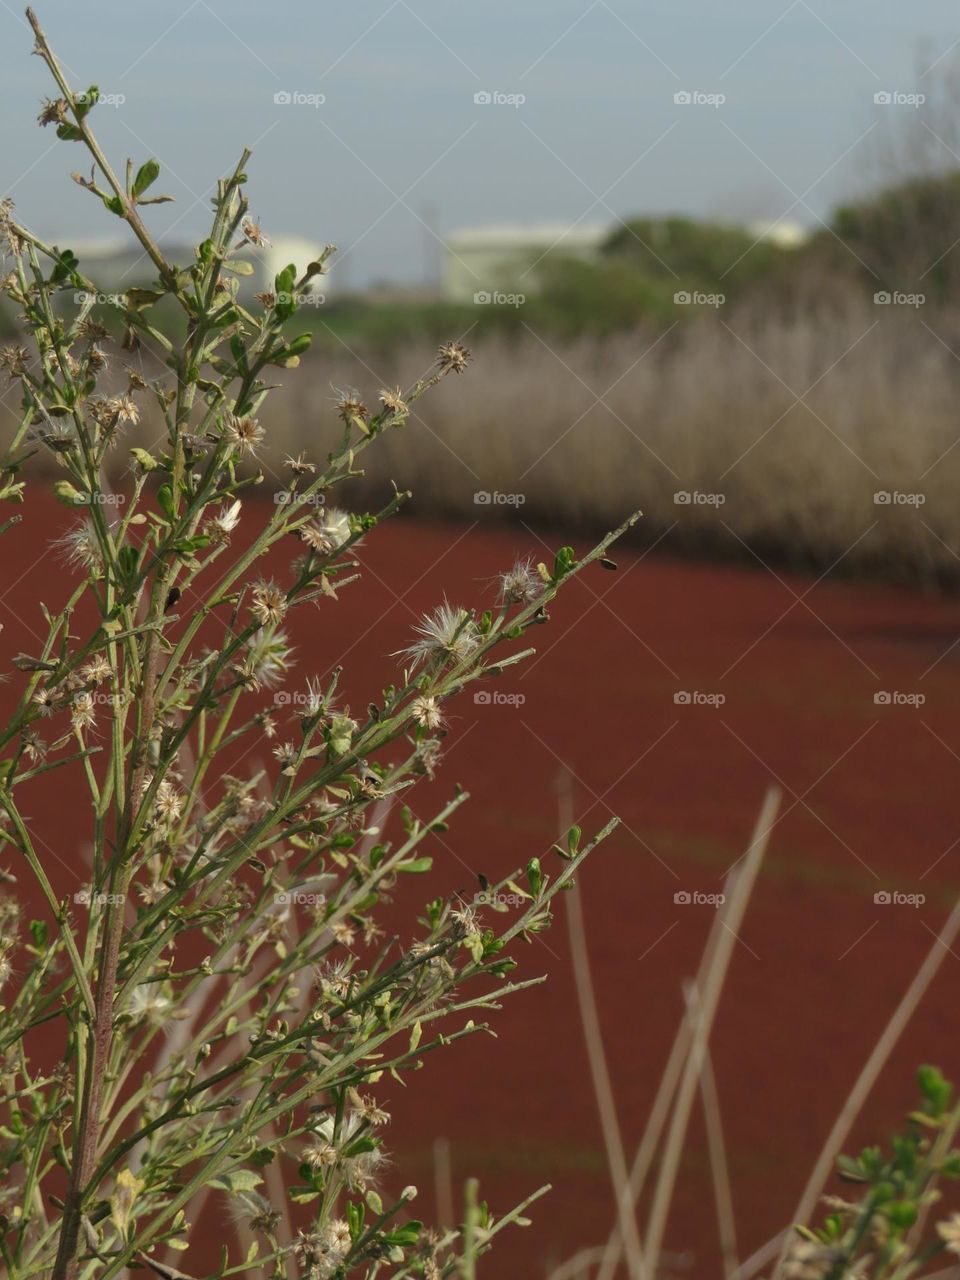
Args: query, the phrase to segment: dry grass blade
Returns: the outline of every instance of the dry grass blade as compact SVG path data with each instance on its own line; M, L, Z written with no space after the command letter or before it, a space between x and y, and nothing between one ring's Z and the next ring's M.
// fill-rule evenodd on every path
M704 1050L700 1082L700 1092L706 1130L708 1156L714 1193L724 1275L727 1280L731 1280L739 1268L734 1203L716 1081L709 1045ZM695 1026L699 1013L699 994L695 985L691 983L685 986L691 1026Z
M579 887L567 895L566 914L579 1011L601 1123L607 1160L619 1213L619 1225L625 1248L628 1273L632 1280L640 1280L644 1273L642 1247L629 1192L629 1178L626 1154L604 1047L590 967ZM572 827L571 781L568 773L561 775L559 807L562 833Z
M703 1058L741 923L767 846L780 800L780 791L771 789L766 796L746 854L731 879L730 892L723 909L723 930L718 942L715 958L704 985L699 1019L693 1033L670 1124L645 1235L645 1252L654 1270L662 1245L686 1133L702 1067Z
M811 1216L822 1188L830 1173L837 1155L846 1141L853 1124L910 1019L939 969L960 929L960 900L958 900L939 934L870 1054L841 1109L811 1172L793 1217L795 1223L805 1223ZM781 1272L792 1232L785 1232L776 1271Z
M627 1192L631 1214L640 1196L667 1120L689 1049L691 1034L689 1019L684 1017L679 1025L669 1057L662 1074L640 1146L631 1169ZM610 1280L619 1265L621 1253L621 1238L618 1226L615 1224L604 1250L603 1261L597 1275L597 1280ZM711 954L709 941L706 954Z
M640 1198L670 1114L670 1109L690 1059L692 1036L689 1017L684 1016L680 1022L630 1174L628 1191L631 1214ZM733 889L722 909L718 911L704 950L696 981L697 990L706 990L709 980L720 971L718 966L721 947L735 936L730 931L730 920L738 899L752 888L752 880L746 881L740 873L731 875ZM764 847L775 820L776 809L779 803L779 791L771 790L766 797L747 856L755 852L759 833ZM612 1280L621 1259L622 1243L619 1227L615 1224L609 1238L596 1280ZM737 906L737 922L741 917L746 900L744 896L742 906Z
M589 1280L590 1268L602 1260L606 1249L602 1246L597 1246L580 1251L565 1263L550 1273L549 1280Z

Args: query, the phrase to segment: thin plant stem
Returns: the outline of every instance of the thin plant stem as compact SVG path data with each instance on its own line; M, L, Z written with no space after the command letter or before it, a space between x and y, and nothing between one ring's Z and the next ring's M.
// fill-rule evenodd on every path
M704 985L700 1010L676 1097L644 1238L647 1262L655 1273L665 1232L681 1155L702 1065L703 1056L709 1037L733 951L738 942L737 936L775 821L780 799L779 791L771 789L765 798L749 845L742 862L732 875L723 936L719 940L714 963Z
M640 1280L643 1274L643 1252L635 1215L628 1207L626 1191L629 1179L626 1155L607 1061L591 974L579 888L574 887L566 898L566 914L579 1014L589 1062L594 1093L600 1118L608 1167L619 1213L619 1224L625 1249L628 1273L632 1280ZM572 789L570 775L565 771L559 778L560 839L573 825Z

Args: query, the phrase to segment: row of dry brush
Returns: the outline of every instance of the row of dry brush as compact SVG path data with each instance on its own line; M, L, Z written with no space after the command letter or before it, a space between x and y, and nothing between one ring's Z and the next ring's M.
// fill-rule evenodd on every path
M362 506L391 479L416 492L415 512L469 521L505 517L587 530L606 526L630 508L643 508L641 539L723 555L756 556L772 563L871 573L912 581L948 583L960 577L960 424L956 409L960 379L960 315L928 305L880 304L851 291L822 288L798 303L713 309L660 331L639 331L563 345L526 327L520 339L481 341L473 370L456 390L441 386L411 432L386 437L364 479L353 481L352 499ZM283 458L304 448L332 447L342 428L335 411L340 390L354 386L373 409L381 389L395 388L404 374L430 367L436 352L400 341L389 356L339 347L306 357L305 367L278 398L270 435L259 455L267 496L281 483ZM151 442L160 424L146 421L130 429L129 445ZM118 380L125 380L123 362L150 364L151 354L144 350L113 360ZM115 454L115 483L120 485L129 460L122 445Z

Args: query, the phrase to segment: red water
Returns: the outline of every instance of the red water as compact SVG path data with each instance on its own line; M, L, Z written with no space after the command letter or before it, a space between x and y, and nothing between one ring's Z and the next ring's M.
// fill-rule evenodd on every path
M847 1089L939 929L960 886L960 726L960 604L903 590L621 553L617 575L597 569L570 585L535 638L539 654L490 687L525 698L521 706L452 703L446 765L430 794L413 793L412 807L424 817L461 781L473 796L436 847L431 884L417 883L414 904L436 892L473 891L477 870L493 876L548 850L557 830L556 777L571 772L575 819L589 833L618 813L624 824L586 865L581 888L601 1021L625 1142L634 1150L682 1009L681 982L695 971L714 908L674 903L676 892L713 894L746 844L766 787L779 781L785 801L733 959L712 1045L744 1256L784 1224ZM521 976L548 973L545 987L513 997L495 1018L498 1039L477 1036L428 1059L406 1089L389 1088L391 1182L420 1184L417 1212L433 1219L433 1142L450 1140L455 1184L476 1173L494 1209L504 1209L548 1179L555 1191L533 1210L534 1226L505 1236L486 1274L534 1278L579 1248L604 1241L612 1220L610 1185L576 1005L562 907L553 931L523 950ZM490 602L490 579L519 552L545 553L538 536L523 528L397 524L372 536L361 550L367 585L346 589L340 602L292 613L302 679L344 663L346 700L363 708L396 671L389 654L406 641L415 616L446 597L467 604ZM883 1139L914 1101L913 1070L923 1060L960 1075L954 1003L958 956L951 953L868 1106L858 1137ZM28 506L25 524L3 538L2 659L37 648L40 598L57 608L49 508ZM682 1163L666 1247L693 1252L697 1277L718 1273L710 1182L699 1117ZM81 786L64 771L55 775L57 801L34 807L37 835L58 859L55 887L65 893L80 859ZM921 906L874 903L880 890L926 895ZM876 691L924 696L922 706L874 703ZM725 696L723 705L676 704L677 691Z

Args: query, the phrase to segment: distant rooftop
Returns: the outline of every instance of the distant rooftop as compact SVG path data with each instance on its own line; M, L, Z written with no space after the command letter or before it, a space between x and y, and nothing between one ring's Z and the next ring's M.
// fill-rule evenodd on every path
M758 239L765 239L782 248L794 248L805 244L811 237L810 229L797 221L779 220L753 220L747 224L747 230Z
M593 246L601 243L610 235L610 227L606 224L589 224L547 223L531 224L494 224L470 228L463 228L449 233L444 239L455 246L466 245L482 247L503 245L516 246L531 246L550 245L557 241L577 246Z

